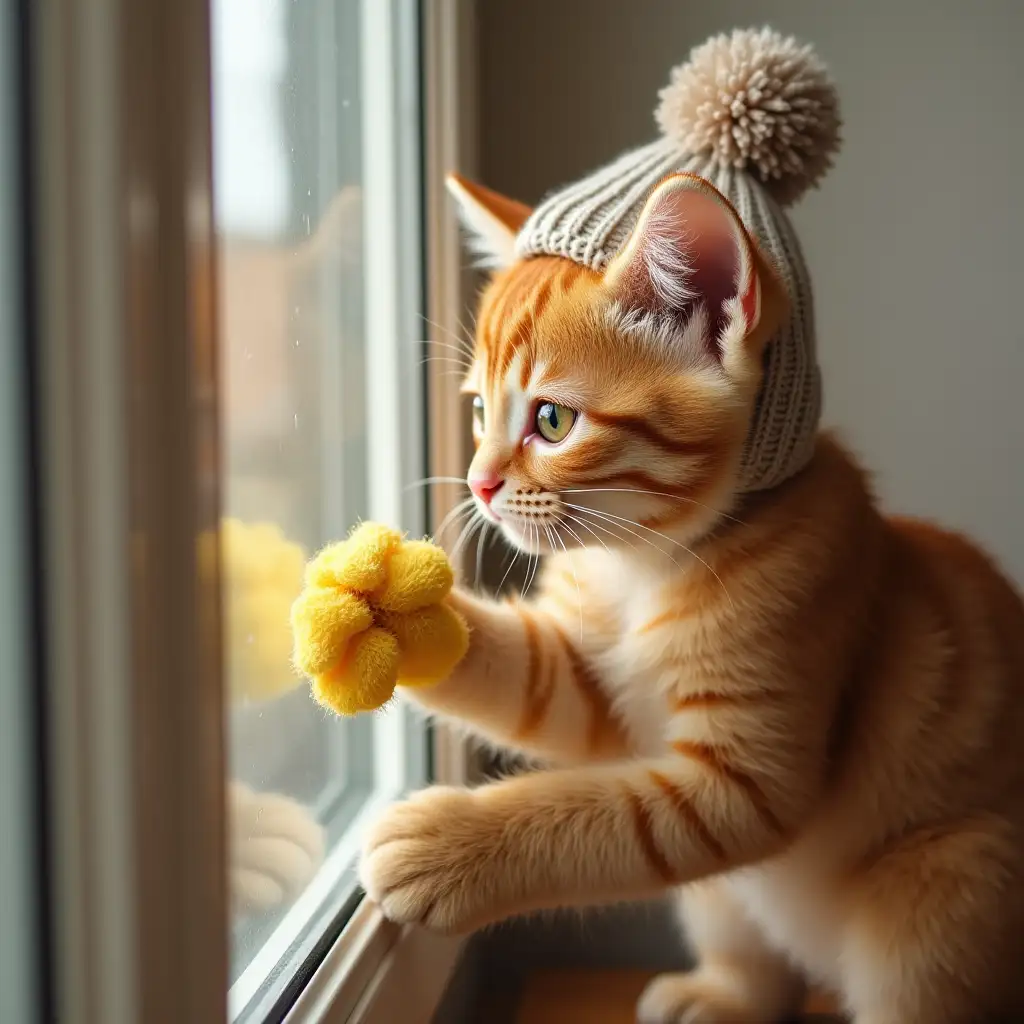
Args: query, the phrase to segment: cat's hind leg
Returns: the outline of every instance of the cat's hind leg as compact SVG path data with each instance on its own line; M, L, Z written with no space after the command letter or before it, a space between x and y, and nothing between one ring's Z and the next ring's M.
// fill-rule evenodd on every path
M784 957L772 949L722 879L713 879L688 886L679 892L678 900L688 941L699 963L691 972L659 975L643 991L636 1011L640 1024L774 1024L799 1010L805 993L805 982Z
M900 839L851 879L848 901L851 909L842 957L842 981L845 999L856 1024L974 1024L979 1021L1024 1021L1024 977L1020 967L1024 953L1024 882L1018 838L1006 822L989 815L950 825L923 828Z

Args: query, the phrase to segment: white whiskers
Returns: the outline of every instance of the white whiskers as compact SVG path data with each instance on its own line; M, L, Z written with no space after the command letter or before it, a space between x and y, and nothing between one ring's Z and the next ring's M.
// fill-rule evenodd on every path
M521 600L525 600L535 578L540 561L540 552L538 551L530 554L531 563L528 566L527 575L521 595ZM539 547L540 534L539 527L533 523L528 523L530 540L528 542L531 547Z
M479 588L482 574L483 556L490 538L488 532L493 524L483 519L484 526L478 535L474 579L474 588Z
M637 488L626 488L600 487L602 488L573 488L560 492L566 494L603 493L624 493L646 495L661 497L697 506L724 518L728 519L740 525L746 525L743 521L721 510L715 508L690 497L671 493Z
M584 529L594 537L606 552L610 552L608 546L600 536L587 524L581 519L567 512L562 509L560 513L564 519L569 519ZM581 548L587 548L585 542L569 527L563 521L562 525L577 542Z
M522 549L517 546L513 546L513 555L498 586L497 591L499 594L511 570L515 564Z
M469 523L464 527L449 556L452 562L456 562L463 547L470 543L477 532L482 530L485 525L485 520L480 516L476 516L471 518Z
M435 536L440 540L445 530L452 521L456 521L463 516L470 514L475 505L475 500L471 495L452 507L442 520L435 532Z
M698 561L715 577L729 601L734 611L735 603L724 582L714 568L703 558L683 543L660 532L635 521L620 516L586 507L564 502L570 508L582 513L588 513L593 516L615 523L627 524L648 532L666 542L682 549L692 557ZM618 527L629 533L665 554L672 562L678 566L678 562L656 544L648 538L629 529L625 526Z
M464 477L450 476L431 476L406 484L405 491L417 487L440 484L455 484L467 487L468 483Z
M569 561L577 593L577 602L579 614L580 634L580 643L582 648L584 641L583 609L581 592L573 558L567 546L558 533L557 525L552 528L545 526L545 530L548 535L550 546L552 531L554 537L560 544ZM576 536L570 528L566 527L572 535Z

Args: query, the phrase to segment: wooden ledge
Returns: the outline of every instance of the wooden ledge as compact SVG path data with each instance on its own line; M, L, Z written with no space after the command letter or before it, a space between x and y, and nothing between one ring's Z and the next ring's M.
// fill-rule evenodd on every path
M517 1024L635 1024L635 1008L640 992L656 972L636 970L558 970L533 972L527 979L516 1018ZM812 996L806 1005L803 1021L838 1022L843 1019L837 1016L834 1001L818 996Z

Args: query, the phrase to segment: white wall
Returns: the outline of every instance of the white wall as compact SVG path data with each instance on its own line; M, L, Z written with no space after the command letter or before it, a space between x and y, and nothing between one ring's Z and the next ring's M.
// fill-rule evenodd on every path
M945 0L706 0L481 0L481 165L486 183L530 201L632 145L652 138L655 96L671 67L712 32L765 23L812 41L838 80L845 119L845 144L837 165L819 191L805 198L794 214L815 283L820 351L825 378L827 423L837 425L878 474L878 485L890 508L932 516L970 531L997 553L1024 583L1024 192L1024 60L1024 3Z

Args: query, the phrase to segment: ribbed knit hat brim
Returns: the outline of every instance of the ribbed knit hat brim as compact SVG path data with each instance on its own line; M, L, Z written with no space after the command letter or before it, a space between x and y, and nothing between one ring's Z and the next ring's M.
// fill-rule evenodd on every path
M767 30L716 37L692 53L690 62L676 70L657 114L666 135L649 145L629 151L596 172L548 196L532 213L517 236L516 251L520 257L555 254L602 272L629 237L653 188L668 175L685 170L707 179L732 202L747 229L776 268L789 296L792 315L766 346L763 378L742 460L739 484L747 492L775 487L802 469L813 455L821 410L821 379L816 357L813 302L810 280L795 232L772 191L790 202L825 172L839 137L835 96L824 70L810 50ZM695 138L714 137L720 144L698 150L685 148ZM679 109L693 119L692 127L665 122Z

